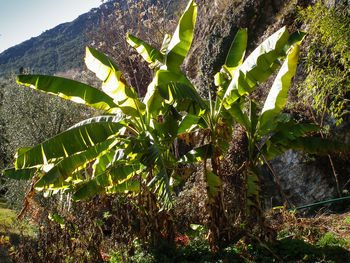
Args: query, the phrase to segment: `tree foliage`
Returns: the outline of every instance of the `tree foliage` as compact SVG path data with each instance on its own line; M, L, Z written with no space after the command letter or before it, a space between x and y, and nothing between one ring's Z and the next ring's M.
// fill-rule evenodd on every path
M350 86L349 78L350 66L350 49L349 45L350 37L350 32L349 25L350 21L349 8L343 5L336 8L328 8L321 0L315 5L299 11L299 20L307 24L309 28L307 40L308 46L308 52L305 58L305 68L308 75L306 79L299 89L310 102L313 108L321 115L325 113L329 114L335 119L337 124L340 124L349 113L349 109L350 102L349 98Z

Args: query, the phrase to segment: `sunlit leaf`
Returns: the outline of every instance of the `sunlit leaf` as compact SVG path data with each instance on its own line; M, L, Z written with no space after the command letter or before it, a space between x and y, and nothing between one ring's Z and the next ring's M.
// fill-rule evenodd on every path
M38 75L19 75L17 78L17 83L39 90L43 92L50 93L71 101L91 106L95 108L103 110L108 110L117 107L112 98L107 95L103 92L97 89L83 83L59 77L52 76Z

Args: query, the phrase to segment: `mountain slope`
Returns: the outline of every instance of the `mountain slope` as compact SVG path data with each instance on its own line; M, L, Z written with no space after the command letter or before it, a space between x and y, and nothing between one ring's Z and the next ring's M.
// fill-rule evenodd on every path
M18 74L20 67L28 69L37 73L48 74L52 74L56 72L83 66L83 62L82 58L85 52L84 48L88 42L88 38L86 32L90 32L100 24L101 20L113 11L114 7L111 1L100 6L100 8L95 8L75 19L74 21L61 24L52 29L43 32L40 36L32 38L6 50L0 54L0 76L5 76L12 73Z

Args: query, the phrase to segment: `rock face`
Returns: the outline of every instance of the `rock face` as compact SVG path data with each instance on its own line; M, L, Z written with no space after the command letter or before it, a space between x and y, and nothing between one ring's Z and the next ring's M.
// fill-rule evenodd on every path
M333 198L337 195L334 179L332 176L332 171L329 166L327 158L321 158L321 160L311 161L307 162L306 158L302 152L297 152L292 150L288 150L284 154L277 157L271 161L271 165L280 181L283 190L288 201L288 204L294 206L299 206ZM262 168L263 176L263 188L266 209L283 204L285 201L280 192L275 179L269 170L266 167Z
M196 1L198 5L198 16L193 44L184 66L187 75L200 89L201 96L208 97L208 88L214 91L214 85L213 80L215 75L224 63L231 44L238 29L243 28L248 28L249 35L248 48L248 52L252 50L256 45L260 37L269 25L273 24L278 10L288 1L284 0L280 1L249 0L245 1L237 1L217 0L213 2L209 0Z

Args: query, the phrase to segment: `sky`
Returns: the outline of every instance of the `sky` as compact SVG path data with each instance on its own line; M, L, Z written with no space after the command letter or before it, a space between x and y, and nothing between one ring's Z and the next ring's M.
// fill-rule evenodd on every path
M81 14L87 12L92 8L98 7L101 3L101 0L0 0L0 53L8 48L31 38L39 35L43 32L65 22L69 22L75 19Z

